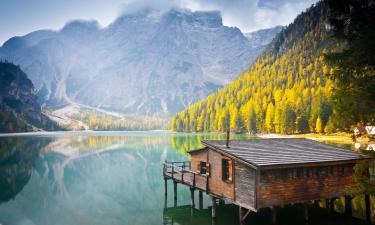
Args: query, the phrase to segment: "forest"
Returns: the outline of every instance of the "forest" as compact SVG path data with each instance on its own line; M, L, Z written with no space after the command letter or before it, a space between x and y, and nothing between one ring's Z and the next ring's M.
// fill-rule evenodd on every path
M242 132L257 133L261 132L286 134L314 132L319 133L331 133L340 130L348 130L352 124L364 121L359 118L343 118L343 112L348 113L348 109L339 106L337 99L342 98L346 91L342 90L349 85L337 74L341 65L337 65L341 56L337 56L337 52L343 52L350 45L335 38L337 31L336 27L331 26L333 20L331 15L335 6L328 7L328 2L324 1L316 4L297 17L293 23L283 29L258 59L251 65L250 69L239 76L234 82L203 100L197 102L183 111L176 114L171 120L171 130L188 132L221 131L231 128L234 132ZM370 120L373 116L368 109L364 109L362 114L367 114ZM352 98L353 103L349 101L345 103L353 105L356 99ZM356 95L357 99L362 97Z

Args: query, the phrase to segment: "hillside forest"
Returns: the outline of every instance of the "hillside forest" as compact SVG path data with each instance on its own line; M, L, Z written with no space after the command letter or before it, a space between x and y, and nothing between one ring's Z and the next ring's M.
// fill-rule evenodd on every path
M311 7L297 17L294 22L282 30L264 52L258 58L249 69L239 76L234 82L203 100L197 102L183 111L176 114L171 121L171 130L176 131L194 132L211 131L222 131L230 128L236 132L244 132L255 133L259 132L291 134L292 133L322 132L330 133L342 130L348 130L352 124L370 122L373 117L371 110L365 108L360 112L353 112L352 107L357 107L353 103L357 99L363 98L363 95L351 97L352 102L348 101L349 107L343 107L339 100L347 93L353 94L344 89L348 86L348 82L339 75L340 71L341 53L350 48L350 40L338 40L337 35L341 26L335 26L341 22L332 20L346 12L343 5L338 6L326 1L322 1ZM358 113L366 116L343 117L343 115ZM358 5L358 11L368 10L367 6ZM365 104L371 101L371 97L364 98ZM360 89L362 84L358 84L354 89Z

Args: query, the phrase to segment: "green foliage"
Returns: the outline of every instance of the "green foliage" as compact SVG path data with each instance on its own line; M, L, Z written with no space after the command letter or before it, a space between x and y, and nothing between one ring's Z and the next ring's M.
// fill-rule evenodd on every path
M318 117L316 121L316 127L315 128L317 133L322 133L323 131L322 121L320 117Z
M375 24L375 0L364 1L360 0L328 0L330 11L329 20L332 27L334 39L340 44L340 48L326 55L326 61L332 68L328 74L334 83L333 98L334 105L341 123L344 128L348 128L352 125L358 123L366 124L375 122Z
M352 186L348 188L350 193L355 194L368 194L375 195L375 178L374 180L375 172L375 161L373 160L363 160L356 164L354 168L354 174L355 184ZM372 155L373 158L375 155L373 154ZM368 177L371 176L371 178Z
M282 30L261 56L256 60L249 70L245 72L229 85L205 99L193 104L184 111L178 113L172 118L171 129L175 131L223 131L229 126L237 131L259 132L294 133L315 132L316 122L320 117L320 125L319 132L323 132L328 120L332 114L330 99L331 93L331 81L323 74L330 69L323 61L324 54L334 47L333 43L328 37L330 32L325 29L327 9L321 2L296 18L293 24ZM195 126L202 122L208 120L206 126Z

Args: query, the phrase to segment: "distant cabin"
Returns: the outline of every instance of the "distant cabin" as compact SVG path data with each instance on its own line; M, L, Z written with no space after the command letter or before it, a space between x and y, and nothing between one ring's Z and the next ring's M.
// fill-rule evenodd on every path
M298 138L272 138L268 139L232 140L227 144L225 140L208 140L202 141L204 148L190 151L191 158L190 162L173 162L164 164L164 179L173 179L175 183L181 183L207 193L213 197L229 201L243 208L256 212L261 208L282 206L287 204L304 203L313 200L332 199L346 195L347 187L354 184L353 173L353 168L357 161L365 158L358 153L310 140Z

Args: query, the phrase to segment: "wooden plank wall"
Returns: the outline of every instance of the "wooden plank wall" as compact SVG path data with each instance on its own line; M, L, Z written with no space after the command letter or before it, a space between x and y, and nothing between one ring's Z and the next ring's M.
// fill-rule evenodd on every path
M226 182L222 180L222 159L230 159L225 156L215 151L208 149L210 150L205 150L191 153L191 169L196 172L199 172L198 168L198 164L201 160L209 163L209 171L210 175L208 179L208 186L209 190L208 191L219 196L224 197L228 199L234 200L234 182ZM203 179L198 182L203 182Z
M255 185L256 175L256 171L253 169L241 163L237 162L235 164L235 201L243 207L250 208L256 208L255 201L255 191L256 183Z
M198 168L198 164L201 160L202 161L206 162L207 160L207 150L200 150L202 151L193 152L191 153L191 157L190 161L191 165L191 170L195 172L200 172Z
M234 199L234 183L232 182L226 182L222 180L222 159L230 159L225 156L217 152L210 149L208 151L208 161L210 165L209 189L209 191L218 195L221 196L228 198L232 200Z
M195 172L199 173L200 171L198 167L198 163L201 161L207 162L207 150L201 150L203 151L192 152L191 155L191 161L190 159L191 166L191 170ZM197 175L196 178L196 186L201 189L204 190L206 190L206 177L204 176Z
M316 178L313 177L312 170L310 167L308 171L309 174L308 178L302 178L293 179L293 169L288 169L285 178L280 180L280 176L277 170L270 170L262 171L258 181L259 185L257 195L257 208L261 208L273 206L281 206L286 204L310 201L308 200L326 199L341 196L345 194L348 186L354 184L353 173L353 168L354 164L346 164L344 167L345 175L339 175L338 166L333 166L333 172L332 176L327 176L327 167L322 166L322 173Z

